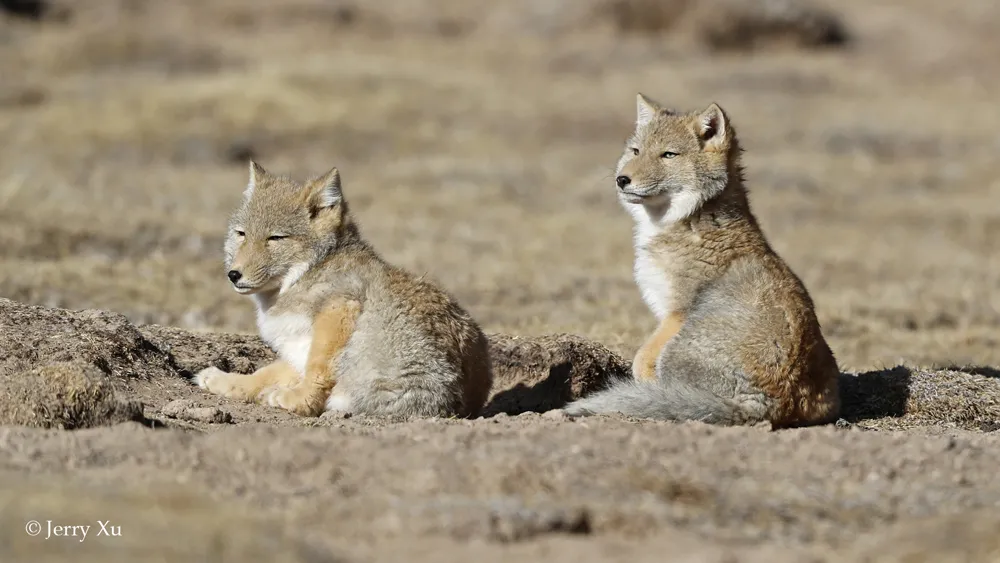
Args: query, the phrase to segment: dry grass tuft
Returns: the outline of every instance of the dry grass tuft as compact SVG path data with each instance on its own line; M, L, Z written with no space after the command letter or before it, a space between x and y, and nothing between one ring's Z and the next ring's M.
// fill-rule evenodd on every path
M1000 419L1000 378L993 368L952 368L940 370L912 368L898 366L891 369L842 376L841 382L844 405L842 417L866 428L882 430L903 429L920 426L935 426L990 431L995 430Z
M25 372L12 375L0 375L3 390L0 394L0 424L69 430L111 425L131 421L144 422L142 403L120 399L107 376L94 366L78 362L56 362Z

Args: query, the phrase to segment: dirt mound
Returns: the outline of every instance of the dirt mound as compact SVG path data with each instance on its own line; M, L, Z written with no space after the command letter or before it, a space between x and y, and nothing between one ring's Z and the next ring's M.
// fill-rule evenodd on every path
M140 332L160 349L170 354L177 367L187 377L206 367L214 366L225 371L241 373L250 373L275 359L275 354L255 335L215 333L198 333L176 328L158 325L147 325L140 328Z
M191 374L207 366L248 374L276 357L257 336L194 332L151 324L138 329L121 315L93 310L75 311L26 305L0 298L0 381L10 381L3 398L8 404L3 415L8 424L61 425L70 428L107 424L136 419L134 403L118 403L118 396L145 404L148 415L168 424L179 418L196 422L263 422L288 422L295 418L268 407L231 403L201 392L186 381ZM549 410L608 384L613 379L628 376L628 365L604 346L569 334L527 338L499 334L490 336L496 379L486 414ZM176 401L187 401L181 409Z
M1000 429L1000 371L991 368L975 367L957 367L937 370L910 368L899 366L886 370L841 376L841 392L844 405L842 417L865 428L883 430L901 430L922 426L956 427L970 430L993 431Z
M484 414L506 413L513 414L529 411L541 412L560 407L573 399L581 397L604 387L614 380L630 377L630 365L602 345L573 335L556 335L531 338L494 334L489 336L495 375L493 390Z
M1 415L7 423L75 428L142 419L136 403L146 404L146 415L167 423L180 419L201 422L303 422L273 408L232 403L206 394L190 385L187 377L208 365L246 374L273 360L275 355L257 336L194 332L151 324L138 329L121 315L95 310L75 311L31 306L0 298L0 381L6 382ZM985 431L997 430L1000 419L1000 372L988 368L916 369L902 367L842 376L843 420L865 428L886 430L936 426ZM598 343L567 334L528 338L501 334L489 335L496 379L484 416L545 411L602 388L617 379L629 377L629 362ZM176 401L186 401L182 410Z
M56 362L22 373L0 378L4 384L0 394L0 424L57 428L70 430L118 423L128 421L144 421L142 405L138 403L119 399L106 375L92 365L76 362Z
M132 323L120 314L96 310L71 311L22 304L0 297L0 376L32 369L56 362L77 362L94 366L120 384L166 376L177 372L178 368L169 355L147 340Z

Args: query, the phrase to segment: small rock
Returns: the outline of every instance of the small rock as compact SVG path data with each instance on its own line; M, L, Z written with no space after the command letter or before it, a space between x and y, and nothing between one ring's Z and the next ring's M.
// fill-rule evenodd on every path
M197 407L189 400L182 399L169 402L160 409L161 414L168 417L196 422L213 423L232 423L232 418L231 414L216 407Z
M198 407L187 410L184 414L187 419L193 421L212 423L232 423L232 418L231 414L216 407Z
M161 407L160 412L163 415L172 418L181 418L181 415L189 409L193 407L193 403L189 400L179 399L170 402Z
M566 411L562 409L552 409L541 414L542 417L547 419L554 420L569 420L570 418Z

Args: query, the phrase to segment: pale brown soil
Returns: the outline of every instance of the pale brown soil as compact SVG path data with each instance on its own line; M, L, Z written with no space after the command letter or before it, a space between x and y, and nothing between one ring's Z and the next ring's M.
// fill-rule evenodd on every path
M0 529L0 561L597 561L1000 561L1000 370L1000 164L1000 9L994 1L844 0L802 9L803 2L740 0L536 0L292 1L234 0L56 0L49 11L0 14L0 297L0 342ZM830 427L777 432L607 419L572 421L536 415L624 373L631 355L654 324L631 279L630 221L615 201L611 170L631 125L637 90L682 109L718 102L730 113L743 141L753 205L770 240L811 289L825 333L844 371L844 419ZM191 387L184 376L207 365L246 372L272 357L256 338L252 305L229 290L220 261L226 218L241 195L251 154L271 170L303 177L337 166L364 233L389 260L439 281L471 311L491 337L499 379L486 419L397 421L295 417L279 411L212 398ZM121 538L29 538L23 528L32 519L59 525L121 523Z

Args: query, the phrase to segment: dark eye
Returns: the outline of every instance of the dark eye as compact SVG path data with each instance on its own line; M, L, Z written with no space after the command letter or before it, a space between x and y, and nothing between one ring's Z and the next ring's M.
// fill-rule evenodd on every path
M237 236L241 237L245 237L245 232L240 230L236 230L235 233Z
M268 237L269 242L270 241L276 241L285 239L288 236L284 235L272 235Z
M668 151L663 153L662 153L661 157L664 158L669 159L678 156L678 153Z
M639 150L640 149L632 147L631 150L634 156L635 155L639 155Z

